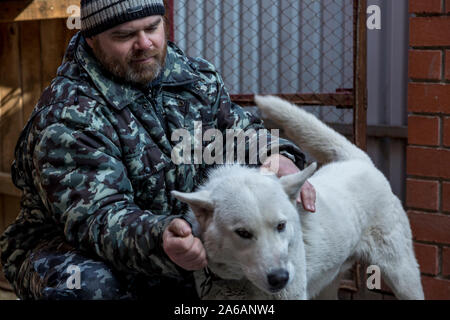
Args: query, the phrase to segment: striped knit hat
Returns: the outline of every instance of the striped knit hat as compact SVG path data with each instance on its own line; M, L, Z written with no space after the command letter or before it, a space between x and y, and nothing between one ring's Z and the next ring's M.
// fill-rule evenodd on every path
M90 37L100 33L123 23L153 15L165 15L165 9L163 0L81 0L81 31L85 37Z

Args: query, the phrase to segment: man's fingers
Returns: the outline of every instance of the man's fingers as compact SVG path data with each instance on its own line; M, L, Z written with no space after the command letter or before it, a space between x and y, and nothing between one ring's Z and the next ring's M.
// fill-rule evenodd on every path
M173 261L181 267L189 271L200 270L207 265L206 252L200 239L194 237L191 235L183 239L179 237L169 239L165 246L169 256Z
M185 220L179 219L175 219L169 224L168 229L168 231L172 233L176 236L185 237L191 234L191 229L189 225Z
M315 203L316 199L316 195L314 187L313 187L307 180L301 189L301 191L299 197L297 198L297 202L301 202L305 210L312 212L316 212Z
M206 252L200 240L201 239L196 238L195 243L191 250L186 254L184 262L186 267L188 267L193 270L197 270L202 268L206 266L207 264L206 256Z
M181 219L174 219L169 225L163 234L163 248L164 250L171 260L184 269L192 271L195 270L199 270L203 268L207 265L206 252L200 239L195 237L192 233L190 225L185 221Z
M195 241L196 238L191 234L186 237L183 238L174 236L172 237L168 237L164 240L166 240L165 247L173 254L177 255L181 254L185 254L191 250L194 245Z

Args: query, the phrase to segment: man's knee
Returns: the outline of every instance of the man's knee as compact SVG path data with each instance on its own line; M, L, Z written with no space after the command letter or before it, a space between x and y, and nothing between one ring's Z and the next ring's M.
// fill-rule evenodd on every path
M67 299L94 300L110 300L131 298L130 294L127 293L123 285L113 273L111 269L103 263L97 261L87 260L78 264L69 263L58 267L59 271L58 281L48 283L42 292L42 299L50 300Z
M131 297L123 284L108 265L100 261L93 260L69 246L60 242L53 241L50 243L41 245L30 254L22 265L16 284L19 297L26 299L42 299L46 300L50 299L54 300L63 299L82 299L86 300L101 299L125 299Z

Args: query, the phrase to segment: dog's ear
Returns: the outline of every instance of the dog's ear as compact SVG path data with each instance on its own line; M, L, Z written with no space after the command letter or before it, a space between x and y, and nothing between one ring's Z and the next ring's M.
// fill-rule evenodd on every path
M309 166L305 169L297 173L281 177L280 180L284 190L291 200L295 201L298 195L301 188L308 178L312 176L315 171L318 165L314 162Z
M205 190L203 191L194 192L190 193L186 193L175 191L171 191L172 195L182 202L187 203L192 210L196 218L199 223L202 230L206 230L205 229L209 221L212 216L214 210L214 206L212 201L210 197L210 193Z

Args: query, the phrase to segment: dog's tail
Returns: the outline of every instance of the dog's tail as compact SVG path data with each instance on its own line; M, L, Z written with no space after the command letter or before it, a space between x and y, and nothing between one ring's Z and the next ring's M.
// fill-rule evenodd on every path
M274 96L255 96L255 101L265 119L269 119L282 129L288 138L307 152L321 163L326 163L345 160L358 159L371 162L367 154L354 145L343 136L323 123L313 115L286 101Z

